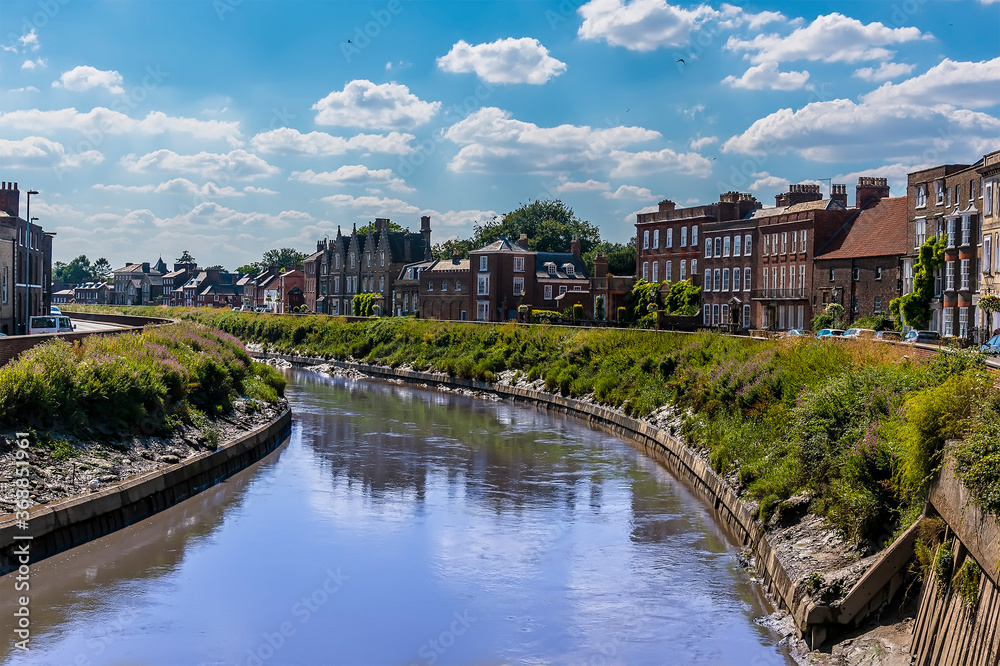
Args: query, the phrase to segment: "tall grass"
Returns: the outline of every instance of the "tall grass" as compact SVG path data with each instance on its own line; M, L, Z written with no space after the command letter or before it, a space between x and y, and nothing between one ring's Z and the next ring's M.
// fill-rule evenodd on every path
M640 418L669 403L682 415L681 431L691 445L708 450L712 467L741 487L746 497L758 501L765 520L795 494L811 497L811 506L858 544L878 547L922 508L928 482L940 464L944 440L964 437L986 395L992 395L999 414L1000 405L985 373L983 357L975 352L941 353L928 363L910 359L906 348L873 341L778 340L764 343L710 333L684 334L621 329L586 329L506 324L489 325L389 318L355 321L316 317L286 317L206 310L188 310L174 314L206 323L246 342L260 343L273 350L437 371L465 378L493 380L503 371L515 370L531 380L542 379L547 390L575 397L593 395L595 400ZM996 419L980 429L994 433Z

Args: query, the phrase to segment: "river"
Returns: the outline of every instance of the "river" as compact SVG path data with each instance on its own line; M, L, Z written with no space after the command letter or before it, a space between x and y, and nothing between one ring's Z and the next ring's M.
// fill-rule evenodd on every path
M766 612L757 589L735 561L737 549L703 503L683 484L617 437L593 429L575 419L522 406L386 383L346 380L293 369L287 391L296 418L289 441L263 461L202 494L131 527L32 565L30 652L13 649L14 573L0 579L0 657L8 664L698 664L791 664L775 635L753 621Z

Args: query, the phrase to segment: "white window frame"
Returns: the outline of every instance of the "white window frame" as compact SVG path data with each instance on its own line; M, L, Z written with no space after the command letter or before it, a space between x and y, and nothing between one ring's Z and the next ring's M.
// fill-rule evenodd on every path
M488 271L488 257L485 255L480 255L479 260L479 268L480 272Z
M712 250L713 246L711 237L706 237L705 240L705 255L704 253L705 258L712 258Z
M729 257L731 249L731 236L727 236L723 238L723 248L722 257Z
M707 292L712 291L712 273L711 269L705 269L704 273L704 277L703 292Z
M525 272L525 258L522 256L515 256L513 259L513 272Z
M699 243L699 229L698 225L693 225L691 228L691 246L697 247Z
M680 247L687 247L688 235L688 227L681 227L680 232Z
M648 282L649 280L649 262L642 262L642 279Z
M524 290L524 277L514 277L512 281L513 295L520 296Z
M691 259L690 266L690 273L689 273L692 278L698 274L697 265L697 259Z
M721 285L721 269L717 268L713 270L713 291L720 291Z
M650 239L649 230L644 230L643 237L643 249L648 250L650 245L649 244Z
M553 296L552 284L548 284L543 286L543 300L552 300Z
M915 218L915 249L919 249L926 241L926 228L927 222L926 218Z
M751 325L751 307L748 303L743 306L743 327L749 329Z
M738 234L733 237L733 251L732 256L736 257L741 255L741 246L742 236Z
M732 291L736 292L741 291L741 278L742 268L737 267L732 270Z
M725 267L722 271L722 291L730 291L730 269Z
M970 259L962 259L960 269L961 270L960 277L961 290L968 290L970 287Z
M750 291L751 287L751 267L745 267L744 270L743 291Z
M659 283L658 274L658 270L659 262L655 260L652 264L651 282L655 283Z
M478 275L477 278L477 295L481 296L484 295L489 295L489 275Z
M672 282L672 260L665 261L664 280L668 282Z
M946 264L946 290L950 291L954 290L955 280L955 261L947 261Z
M679 276L679 280L683 281L687 278L686 267L687 269L687 264L686 260L680 260Z
M711 306L708 304L704 304L703 309L703 326L711 326Z
M920 184L915 186L915 208L925 208L927 202L926 200L927 196L926 185L924 184Z
M659 238L660 234L659 229L654 229L653 232L652 249L659 249Z

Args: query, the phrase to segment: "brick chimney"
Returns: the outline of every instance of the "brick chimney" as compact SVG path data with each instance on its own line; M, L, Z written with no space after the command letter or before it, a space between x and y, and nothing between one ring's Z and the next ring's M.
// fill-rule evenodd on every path
M820 200L823 198L818 184L790 184L788 192L776 195L776 207L785 207L807 202Z
M424 244L424 261L430 261L432 257L431 254L431 229L430 222L431 218L428 216L421 216L421 235L423 236Z
M13 217L19 217L19 192L17 183L3 182L0 188L0 209Z
M517 243L520 247L527 249L528 247L528 238L527 234L522 232L519 236Z
M858 184L856 188L856 207L861 208L890 196L890 189L887 183L887 179L883 177L871 177L861 176L858 180Z
M326 243L325 240L320 240L318 241L317 242L317 251L319 252L325 250Z
M144 273L149 273L151 269L150 267L150 263L148 262L143 262L141 265L143 274Z
M659 212L667 212L674 211L676 206L675 202L666 199L659 202Z
M581 244L577 236L575 234L571 240L571 251L575 257L581 257Z
M389 228L389 224L390 220L387 218L376 218L375 223L375 231L387 231Z
M602 278L607 276L607 267L608 263L605 254L598 253L594 259L594 278Z
M730 191L720 195L718 206L718 220L730 220L743 219L753 210L762 208L762 204L757 201L755 197L749 194L735 191Z
M846 184L831 184L831 200L837 201L839 203L845 208L847 208L847 201Z
M453 265L457 265L460 263L461 259L461 254L457 251L453 251L452 257L452 261Z

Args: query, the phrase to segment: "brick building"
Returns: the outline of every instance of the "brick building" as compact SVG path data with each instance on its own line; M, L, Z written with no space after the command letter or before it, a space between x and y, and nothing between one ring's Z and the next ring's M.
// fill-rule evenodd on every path
M593 297L593 309L595 318L603 321L616 321L618 316L618 307L625 307L626 300L636 281L635 275L617 276L608 274L608 264L606 256L602 254L596 254L594 261L594 271L591 280L591 293ZM603 318L597 316L597 298L602 296L604 305L604 314Z
M115 305L146 305L157 304L163 296L163 273L148 262L130 263L113 271Z
M711 222L704 225L704 241L702 291L702 325L707 326L724 326L731 330L750 329L753 323L752 315L751 292L753 280L754 252L759 249L755 242L757 222L751 218Z
M982 188L982 237L979 247L979 262L982 277L981 286L981 294L994 294L1000 292L1000 225L1000 150L985 155L977 171L983 179ZM1000 327L1000 312L991 314L980 312L977 325L990 333Z
M448 261L441 260L433 261L419 270L418 280L419 288L419 317L442 320L467 320L471 305L471 281L470 260L454 256Z
M52 234L46 232L38 225L19 217L20 194L17 183L3 182L0 186L0 332L8 335L25 332L25 297L28 296L28 317L48 314L51 303L51 278ZM26 289L26 268L30 283Z
M902 294L903 260L908 251L907 236L907 197L895 197L871 201L855 216L850 219L833 237L817 250L813 266L813 311L819 313L830 301L844 305L846 319L852 323L861 316L889 313L889 302Z
M426 260L405 265L401 270L394 284L395 316L412 316L419 313L419 295L421 291L421 285L420 276L423 271L435 264L438 260Z
M74 291L74 301L78 304L94 304L105 305L113 302L113 291L108 285L102 282L88 282L77 286Z

